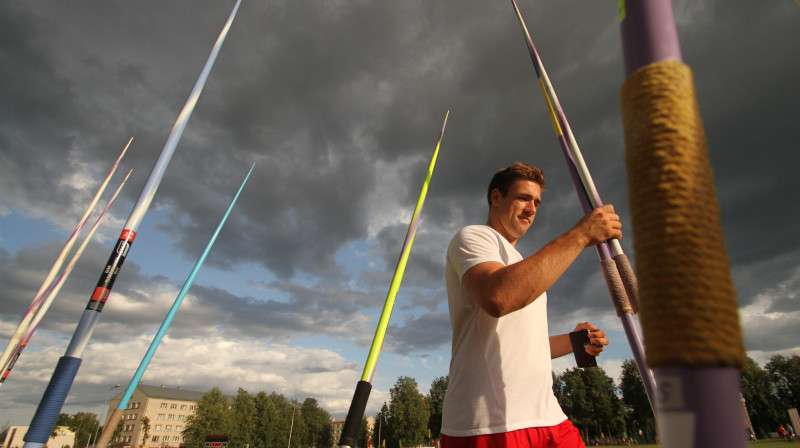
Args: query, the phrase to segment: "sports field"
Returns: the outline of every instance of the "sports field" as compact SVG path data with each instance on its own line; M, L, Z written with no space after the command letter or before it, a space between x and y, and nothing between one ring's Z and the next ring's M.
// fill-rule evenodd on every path
M774 447L786 445L790 443L782 440L758 440L758 441L749 442L749 446L757 447L763 446L767 446ZM633 447L642 448L659 448L659 445L653 444L647 444L645 445L628 445ZM602 445L597 448L618 448L620 445ZM794 444L798 444L798 440L795 440ZM591 448L588 445L587 448Z

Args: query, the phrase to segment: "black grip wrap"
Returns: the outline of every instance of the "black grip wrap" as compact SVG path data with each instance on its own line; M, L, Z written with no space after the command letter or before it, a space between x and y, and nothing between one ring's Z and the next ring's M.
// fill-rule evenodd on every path
M339 446L356 447L358 432L362 420L372 387L371 383L362 380L358 382L342 431L339 442Z

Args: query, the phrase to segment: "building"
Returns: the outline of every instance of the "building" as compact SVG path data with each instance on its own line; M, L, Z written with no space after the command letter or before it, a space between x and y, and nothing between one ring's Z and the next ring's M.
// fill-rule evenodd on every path
M3 442L2 446L6 448L23 448L25 442L23 439L28 430L29 426L23 426L15 425L0 433L0 438ZM76 435L75 433L64 426L55 427L54 435L50 437L44 448L66 448L64 447L74 448Z
M346 419L337 419L331 418L332 440L333 438L332 447L339 447L339 442L344 424Z
M118 437L112 440L112 446L118 448L131 447L141 445L152 448L183 447L184 443L182 432L185 428L187 417L194 414L198 402L205 393L177 388L169 388L162 386L150 386L139 384L134 391L121 418L122 430ZM105 424L112 413L117 407L124 393L120 393L111 400ZM143 441L142 421L143 417L148 417L150 428L147 441Z
M368 417L366 418L367 422L366 427L368 436L369 436L371 440L372 437L370 436L374 433L375 429L375 423L376 421L374 417Z
M332 448L335 448L339 446L339 442L344 424L347 419L337 419L331 418L331 424L333 440L332 444ZM374 428L375 420L373 417L366 417L366 429L368 437L370 438Z

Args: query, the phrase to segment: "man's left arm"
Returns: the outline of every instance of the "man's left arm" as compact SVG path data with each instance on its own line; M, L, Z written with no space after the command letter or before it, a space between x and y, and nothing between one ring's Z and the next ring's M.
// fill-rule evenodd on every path
M608 345L609 341L606 337L604 330L600 329L588 322L584 322L577 325L573 331L588 330L590 339L589 344L585 345L585 349L587 353L593 356L597 356L604 350L604 346ZM573 352L572 346L569 338L569 334L560 334L562 335L551 336L549 339L551 355L551 359L559 358Z

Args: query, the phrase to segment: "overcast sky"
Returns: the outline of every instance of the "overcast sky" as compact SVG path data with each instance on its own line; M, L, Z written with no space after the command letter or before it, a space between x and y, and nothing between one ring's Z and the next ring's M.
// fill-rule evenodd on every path
M216 385L226 393L275 391L291 398L315 397L333 416L344 417L362 370L415 204L446 112L451 113L419 228L376 373L367 414L373 416L399 375L415 377L423 392L449 368L450 332L443 278L445 248L458 227L486 221L485 187L494 171L520 159L543 167L549 184L534 226L518 247L526 256L572 226L582 216L510 1L270 1L244 2L101 316L63 411L99 412L109 387L128 383L164 317L252 163L256 168L142 382L205 391ZM28 424L57 362L64 352L117 238L235 1L0 2L0 336L7 341L94 193L129 138L135 138L103 201L131 168L134 172L0 393L0 423ZM800 116L800 6L791 0L756 1L678 0L673 3L685 62L692 68L708 141L748 354L762 364L773 354L799 354L800 212L791 192L800 190L798 127ZM520 1L520 7L603 199L615 206L630 231L619 95L624 76L616 1ZM563 334L587 319L608 330L613 344L599 360L611 376L632 356L604 285L595 250L587 250L550 291L550 332ZM575 365L567 356L553 364L559 371ZM630 233L622 243L635 265Z

